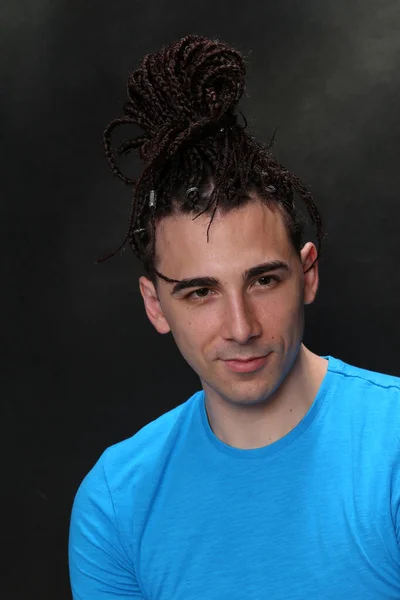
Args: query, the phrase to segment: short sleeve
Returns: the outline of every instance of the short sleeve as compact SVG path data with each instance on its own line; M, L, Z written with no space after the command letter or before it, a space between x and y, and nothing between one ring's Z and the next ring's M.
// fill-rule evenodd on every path
M73 600L113 600L144 599L136 579L132 562L129 558L120 540L113 502L106 478L101 458L83 481L75 497L71 515L69 538L69 562L70 578Z
M400 551L400 442L397 447L397 460L395 464L395 470L393 479L392 484L392 512L395 525L396 529L396 533L398 545Z

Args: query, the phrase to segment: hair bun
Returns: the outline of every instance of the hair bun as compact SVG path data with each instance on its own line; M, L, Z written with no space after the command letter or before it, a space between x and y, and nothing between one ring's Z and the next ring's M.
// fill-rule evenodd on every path
M245 89L245 63L240 53L224 43L191 34L175 42L156 53L146 55L138 68L130 74L127 87L128 99L124 106L124 115L111 121L104 132L103 139L107 159L115 175L130 185L136 185L136 181L124 175L118 166L111 144L111 135L118 126L128 124L139 125L142 133L123 142L117 150L118 154L127 154L133 151L138 151L140 159L147 165L154 160L168 159L186 145L214 134L224 127L236 124L234 111Z
M241 55L235 50L223 43L196 36L187 37L183 45L184 50L182 63L178 65L178 78L181 82L182 88L193 104L194 111L200 115L219 117L226 112L230 112L234 110L244 91L246 74L244 61Z
M128 83L128 92L129 100L125 106L126 114L139 117L140 124L150 139L157 137L160 129L175 129L179 124L183 127L204 120L219 120L225 113L233 112L245 88L245 63L240 53L222 42L192 35L187 36L156 53L147 55L143 60L139 68L131 74Z

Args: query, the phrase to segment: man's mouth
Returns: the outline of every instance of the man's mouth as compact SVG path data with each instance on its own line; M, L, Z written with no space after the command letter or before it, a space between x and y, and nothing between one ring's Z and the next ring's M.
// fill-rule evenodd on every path
M251 372L256 371L263 367L266 363L269 354L266 355L247 358L237 358L225 360L223 361L229 369L235 372Z

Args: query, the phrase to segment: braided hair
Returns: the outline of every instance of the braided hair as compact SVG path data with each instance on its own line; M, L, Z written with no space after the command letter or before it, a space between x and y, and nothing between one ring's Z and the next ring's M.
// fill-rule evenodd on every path
M142 260L147 273L154 281L157 276L169 282L176 282L158 272L155 267L155 243L156 223L162 218L177 212L194 214L194 219L205 213L210 214L207 236L217 208L223 213L249 201L249 193L254 192L267 203L278 205L282 211L290 238L297 252L300 253L304 221L294 208L294 192L301 198L317 231L317 248L319 257L323 235L323 228L320 214L310 194L300 179L277 162L270 152L271 145L262 145L247 132L247 123L241 112L242 122L238 119L237 106L245 88L245 63L240 53L222 42L190 34L156 53L145 55L139 68L130 74L127 87L128 98L122 116L111 121L105 130L103 139L107 159L113 173L133 189L132 207L127 234L121 245L113 253L101 258L99 263L115 255L128 243L138 258ZM119 125L132 124L140 127L141 134L122 143L116 151L121 156L137 150L141 161L141 172L136 180L123 174L119 167L111 143L111 135Z

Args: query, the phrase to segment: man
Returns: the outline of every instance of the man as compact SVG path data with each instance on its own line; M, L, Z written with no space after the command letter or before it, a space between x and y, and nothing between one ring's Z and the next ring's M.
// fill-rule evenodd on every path
M137 598L169 600L359 598L363 600L400 598L400 463L399 439L400 379L362 370L332 357L319 357L303 345L304 305L312 303L318 290L318 249L312 242L301 243L301 222L295 212L292 189L303 199L321 234L319 213L299 180L280 165L238 125L233 110L243 89L243 62L238 53L221 43L190 35L157 54L144 58L140 69L131 75L125 116L111 123L105 134L107 155L114 172L134 187L134 200L128 238L147 271L138 281L147 316L160 334L171 332L183 357L199 376L203 389L183 404L144 427L131 438L108 449L83 481L73 505L70 538L70 567L73 595L76 600ZM141 125L145 135L123 144L122 152L139 148L144 167L138 180L132 183L120 173L110 148L110 133L117 124L131 122Z

